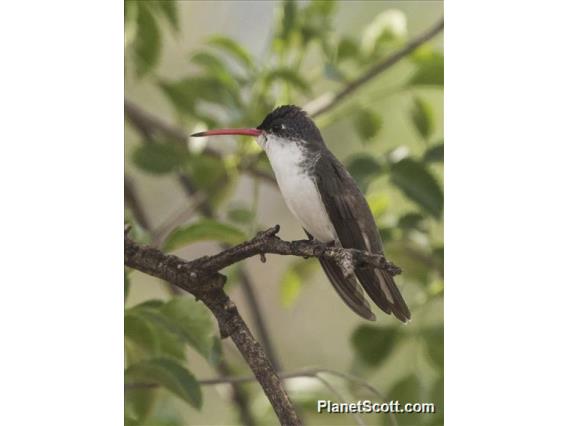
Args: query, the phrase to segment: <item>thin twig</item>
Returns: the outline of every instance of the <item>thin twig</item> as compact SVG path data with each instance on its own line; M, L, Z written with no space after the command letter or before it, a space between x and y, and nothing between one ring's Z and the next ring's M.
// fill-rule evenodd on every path
M365 73L345 86L342 90L335 94L327 93L308 103L304 108L312 117L316 117L326 112L332 108L363 85L392 66L411 53L418 47L432 38L443 30L444 22L443 18L432 27L412 40L404 47L373 66Z

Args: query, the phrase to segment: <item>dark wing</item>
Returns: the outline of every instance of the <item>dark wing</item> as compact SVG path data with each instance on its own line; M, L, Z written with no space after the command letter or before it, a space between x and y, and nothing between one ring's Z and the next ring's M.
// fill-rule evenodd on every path
M378 253L383 252L382 243L372 214L366 200L353 179L339 162L329 151L324 151L326 158L317 162L315 167L316 183L318 189L341 244L344 248L353 248ZM395 317L404 322L410 319L410 312L393 279L388 273L377 269L356 270L356 276L371 299L387 314L393 313ZM338 286L344 289L353 288L352 284L347 284L338 267L333 265L337 270L331 275L322 263L330 280L337 290Z

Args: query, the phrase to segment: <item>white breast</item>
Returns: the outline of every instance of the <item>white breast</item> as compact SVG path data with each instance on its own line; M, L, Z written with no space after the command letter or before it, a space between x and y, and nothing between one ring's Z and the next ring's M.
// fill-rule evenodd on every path
M306 159L304 152L296 143L269 136L268 140L259 140L259 144L264 148L274 171L278 185L287 206L301 224L303 228L320 241L325 242L337 240L337 235L326 211L314 181L306 172L302 164Z

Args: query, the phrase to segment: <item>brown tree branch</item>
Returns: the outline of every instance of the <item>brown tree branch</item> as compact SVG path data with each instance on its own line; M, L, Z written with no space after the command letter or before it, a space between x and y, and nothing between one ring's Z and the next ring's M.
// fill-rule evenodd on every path
M400 268L390 262L381 254L376 254L360 250L335 247L312 240L284 241L276 236L279 230L279 224L267 230L261 232L254 238L212 256L207 256L191 261L193 267L207 273L218 272L226 267L250 257L260 254L262 262L266 261L265 254L271 253L273 254L297 256L306 258L311 257L324 257L336 262L346 277L353 274L356 267L371 267L385 270L394 276L401 273Z
M281 382L264 351L262 347L254 338L239 313L235 305L226 294L223 289L226 278L215 271L211 272L196 268L193 262L187 262L173 255L167 255L156 249L146 246L141 246L129 238L125 232L125 264L130 267L167 281L187 291L203 302L211 311L217 319L222 337L231 337L263 389L281 423L285 425L302 425L292 404Z
M316 117L326 112L334 107L345 98L351 94L363 85L392 66L411 53L418 47L431 39L443 30L444 22L442 17L435 25L413 39L405 46L372 67L365 73L345 86L342 90L335 94L328 93L323 95L308 103L304 108L312 117Z
M206 256L190 261L185 261L176 256L165 254L154 248L140 245L131 240L125 232L125 265L160 278L189 292L199 299L212 311L218 322L222 337L231 337L258 380L282 424L289 425L296 425L301 423L281 382L261 345L255 340L234 304L223 290L226 278L218 272L226 267L258 254L264 262L266 253L307 257L325 257L337 263L345 275L352 275L356 267L367 267L384 269L393 275L400 273L400 269L391 263L381 254L375 254L359 250L334 247L312 240L284 241L276 236L280 226L276 226L258 234L255 238L225 250L213 256Z

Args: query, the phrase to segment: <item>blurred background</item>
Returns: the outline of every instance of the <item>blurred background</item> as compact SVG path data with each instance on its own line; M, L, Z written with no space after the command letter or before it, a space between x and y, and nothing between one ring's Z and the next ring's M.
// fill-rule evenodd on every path
M442 1L286 1L282 2L208 1L125 1L125 217L135 239L188 259L218 252L225 245L235 244L270 226L281 224L280 238L291 240L306 237L284 204L265 156L251 138L224 137L188 140L189 133L215 127L255 127L277 105L294 103L312 112L329 148L348 167L367 197L383 237L387 257L404 270L397 281L414 317L408 326L374 308L378 320L373 323L360 319L344 305L315 261L268 254L266 264L255 257L223 271L228 277L227 289L244 318L282 372L328 369L348 376L325 373L286 380L286 386L303 419L308 425L379 424L442 425L443 417L443 32L321 113L317 113L326 99L435 25L443 17ZM256 381L234 387L225 384L209 385L199 381L218 377L251 375L231 341L220 342L212 316L198 302L171 289L168 284L138 272L125 271L125 363L126 369L125 422L130 425L181 425L274 424L278 421ZM437 414L386 415L315 414L315 399L341 400L350 402L362 399L436 403ZM360 377L380 393L374 394L351 377ZM150 382L161 386L140 387L135 384Z

